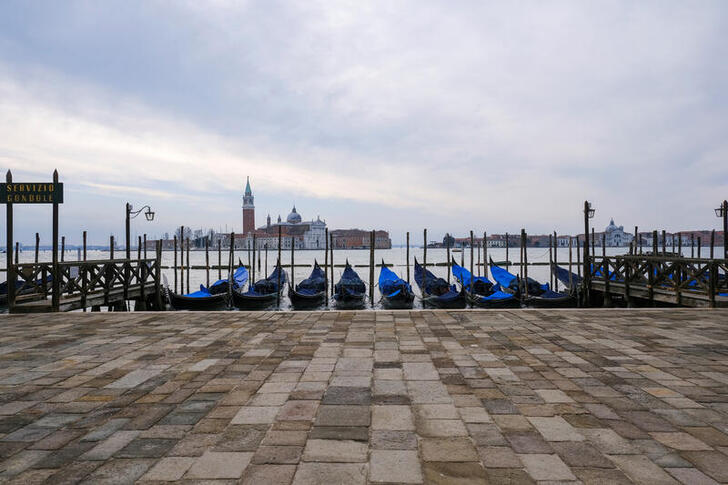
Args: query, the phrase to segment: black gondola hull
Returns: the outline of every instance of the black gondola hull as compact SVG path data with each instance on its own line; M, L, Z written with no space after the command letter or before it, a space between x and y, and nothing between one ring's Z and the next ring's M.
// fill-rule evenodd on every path
M469 293L466 293L466 299L469 304L474 307L490 309L506 309L521 308L521 301L517 298L482 300L481 295L476 294L471 296Z
M262 295L247 295L234 291L232 292L233 306L241 310L265 310L275 308L278 302L278 295L274 293Z
M574 297L570 295L566 295L556 298L544 298L536 296L530 296L524 299L523 303L528 307L541 308L570 308L575 306L576 301Z
M171 292L169 292L169 301L173 309L178 310L201 311L213 311L226 310L228 307L227 295L225 294L212 295L208 297L189 297Z
M453 298L443 299L439 297L435 296L430 296L423 299L423 307L427 308L448 309L462 309L466 308L466 300L465 295L461 292L457 298Z
M412 309L415 295L411 293L405 293L401 292L393 297L389 297L385 295L382 296L382 306L386 309Z
M294 309L314 309L325 305L327 297L326 290L312 295L299 293L294 290L289 288L289 297L291 304Z
M344 310L350 310L361 309L365 308L366 304L366 294L358 294L334 295L334 304L337 309Z

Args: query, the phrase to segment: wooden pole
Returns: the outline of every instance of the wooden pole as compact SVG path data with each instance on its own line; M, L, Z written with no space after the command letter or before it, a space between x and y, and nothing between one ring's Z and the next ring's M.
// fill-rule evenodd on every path
M549 280L550 288L554 288L553 279L554 281L553 274L553 245L552 236L553 235L549 234Z
M666 254L666 230L663 229L662 232L662 251L664 257Z
M506 269L508 272L509 266L509 235L507 231L505 234L506 241L505 239L506 257Z
M715 232L714 228L711 232L710 241L710 248L709 253L710 259L714 259L714 252L715 236ZM728 236L724 235L724 244L728 244Z
M329 232L327 227L325 230L325 256L324 261L325 283L325 288L324 292L326 296L325 301L327 308L329 303L328 292L328 275L329 269L328 265L329 255ZM267 244L266 246L266 273L267 271Z
M472 297L474 291L474 270L473 266L474 258L474 235L472 229L470 232L470 271L471 277L470 286L469 290Z
M477 262L476 267L479 278L481 275L481 252L482 244L478 244L477 247Z
M558 232L554 231L554 240L553 238L554 246L554 264L558 265L558 240L557 233ZM559 283L558 279L554 274L553 278L555 290L557 293L559 289Z
M187 245L186 252L186 282L187 292L190 293L190 271L191 267L190 262L190 241L189 236L186 240Z
M525 231L523 228L521 231L519 247L519 275L522 281L523 280L524 274L524 257L525 235Z
M19 242L16 242L15 245L15 251L14 256L15 260L15 264L16 266L19 262ZM9 255L8 258L8 262L11 261L11 257Z
M658 234L657 230L653 230L653 256L657 256L658 254Z
M573 238L569 235L568 246L568 250L569 278L569 289L570 293L573 289L572 272L572 261L573 257L572 246L572 242Z
M678 237L678 255L682 257L682 234L683 233L679 232L677 233ZM691 248L691 252L694 251L694 246L692 243L694 241L691 241ZM674 234L673 236L673 247L675 243L674 240Z
M423 288L422 292L423 302L423 308L425 308L425 303L426 291L427 267L426 269L427 263L427 229L423 229L423 234L424 245L423 252Z
M634 251L636 255L637 253L637 248L639 236L638 235L638 226L635 226L634 229L634 240L633 238L634 246Z
M447 264L447 281L448 285L450 285L451 273L451 267L450 246L450 234L446 232L446 242Z
M113 260L114 258L114 248L115 250L114 236L110 234L109 245L110 259Z
M291 235L291 280L290 284L292 288L295 288L295 264L294 260L295 246L295 237Z
M488 277L488 269L487 248L487 235L485 231L483 234L483 274L487 279Z
M375 241L376 237L375 230L372 230L370 234L370 254L369 277L369 292L370 306L373 307L374 303L374 261Z
M6 205L6 250L7 254L6 265L7 275L8 307L11 311L15 303L16 281L16 275L15 268L12 263L13 259L12 249L14 240L13 233L13 204L9 201ZM6 173L6 184L12 184L12 174L9 169ZM16 245L16 264L17 266L18 249Z
M698 236L697 241L697 256L700 260L701 256L701 238L702 237Z
M267 280L268 276L268 243L266 242L264 246L265 254L265 277Z
M249 238L246 238L247 258L247 262L248 262L247 266L249 271L253 274L253 270L251 264L251 242Z
M410 235L409 230L406 234L406 272L407 282L409 285L410 281Z
M179 245L180 243L180 293L184 295L184 226L180 226Z
M178 279L177 275L178 271L177 265L178 267L177 256L177 237L178 236L174 235L173 243L174 261L174 292L177 293L178 283Z
M206 279L206 285L209 289L210 283L210 278L209 249L209 237L205 235L205 257Z
M276 267L278 271L277 282L277 299L276 297L277 308L280 309L280 298L281 292L280 294L281 276L282 271L281 264L281 257L282 235L282 228L279 224L278 229L278 252L277 265Z
M256 238L256 234L254 232L252 242L253 246L252 261L252 267L251 267L253 280L255 280L256 272L255 258L256 254L256 242L257 242Z
M222 275L221 273L222 269L221 262L221 239L218 235L217 245L218 255L218 279L222 279Z
M581 251L581 246L578 235L576 238L577 261L577 275L581 278L582 274L582 270Z
M694 257L694 233L691 233L691 258Z
M34 262L37 263L39 262L39 244L40 240L39 233L35 232L35 245L34 258Z
M141 247L142 243L141 236L138 236L138 244L137 255L137 259L140 260L141 258Z
M65 236L62 236L61 238L61 242L60 261L63 262L64 262L65 244Z
M143 247L144 259L147 259L147 235L148 234L144 233L143 238ZM155 245L155 258L156 256L156 243ZM160 240L158 239L157 239L158 241Z
M231 243L229 249L228 278L233 269L235 262L235 235L234 231L230 233L230 239Z
M333 233L329 233L330 243L330 256L331 272L330 279L331 277L330 293L333 297L335 284L334 279L334 238Z
M82 240L83 238L83 261L86 261L87 259L87 231L83 231Z
M524 228L522 233L523 247L524 269L524 284L526 299L529 295L528 288L528 266L527 243L527 235Z

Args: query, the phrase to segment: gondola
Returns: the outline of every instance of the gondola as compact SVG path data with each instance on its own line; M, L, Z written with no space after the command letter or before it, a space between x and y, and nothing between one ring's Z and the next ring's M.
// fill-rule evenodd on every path
M581 285L582 281L582 277L575 273L571 272L567 269L552 263L551 269L552 273L564 286L567 290L571 293L575 292L577 288Z
M178 294L173 292L166 288L171 306L176 310L206 311L223 310L229 307L228 295L230 281L222 279L215 282L207 288L201 284L199 290L188 294ZM242 288L248 279L248 271L244 266L240 265L235 271L232 277L233 292L238 288Z
M37 294L42 298L43 293L38 291L38 288L42 288L43 284L43 279L36 279L35 283L25 281L21 279L17 279L15 283L15 297L25 296ZM0 306L7 306L8 302L8 284L7 281L0 283ZM48 287L52 282L52 275L47 275L46 281Z
M307 309L318 308L326 303L327 295L327 283L324 272L320 267L316 261L314 261L314 267L309 277L294 287L289 286L289 298L294 309Z
M510 293L520 298L524 305L541 308L555 308L570 307L574 305L575 300L573 296L551 290L548 283L542 284L531 278L527 278L525 282L520 279L506 270L494 264L492 260L490 262L491 273L498 284L502 287L503 291Z
M444 279L435 277L433 273L419 265L415 258L414 272L415 280L421 291L423 296L423 306L427 306L444 309L460 309L465 308L466 304L465 295L463 291L458 291L455 285L449 285Z
M520 301L514 294L503 291L498 283L494 284L486 277L478 276L473 278L474 281L472 291L470 286L471 274L467 269L457 264L453 258L452 263L452 271L453 275L460 284L465 294L466 300L471 306L475 306L483 308L516 308L520 307Z
M357 273L351 267L347 259L345 268L338 283L334 286L334 296L335 306L339 309L361 309L365 307L366 301L366 286Z
M237 290L232 292L233 305L239 309L244 310L263 310L268 309L276 305L288 280L286 271L281 268L280 261L273 271L267 278L259 280L251 285L246 293L242 291L242 287Z
M411 309L415 296L410 284L400 278L392 271L385 266L384 260L382 260L382 265L378 282L380 292L382 296L382 306L387 309Z

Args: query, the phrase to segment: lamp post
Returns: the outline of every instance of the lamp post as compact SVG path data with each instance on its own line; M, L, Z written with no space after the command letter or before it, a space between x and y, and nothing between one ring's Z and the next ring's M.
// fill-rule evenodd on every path
M155 213L152 211L150 206L146 205L137 211L133 211L133 207L130 203L126 203L126 222L125 226L126 238L126 260L131 259L130 246L130 220L138 216L145 208L147 212L143 212L147 220L148 221L153 221Z
M724 259L728 259L728 201L724 200L719 208L716 208L715 211L716 216L723 219L723 235Z
M585 234L584 257L584 276L586 296L587 303L590 299L589 293L591 276L589 258L589 219L593 218L596 210L592 207L590 202L586 201L584 203L584 220Z

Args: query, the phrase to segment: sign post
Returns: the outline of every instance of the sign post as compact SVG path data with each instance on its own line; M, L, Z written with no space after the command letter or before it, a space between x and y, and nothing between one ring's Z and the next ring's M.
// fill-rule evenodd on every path
M6 183L0 183L0 203L6 204L6 217L7 221L6 240L8 297L8 308L10 312L15 304L17 277L16 267L12 263L13 251L13 204L53 204L53 228L52 281L52 298L51 303L53 311L59 311L60 289L60 275L58 269L58 262L59 204L63 203L63 184L58 182L58 171L54 170L52 183L41 182L21 183L13 183L12 174L9 169L6 174Z

